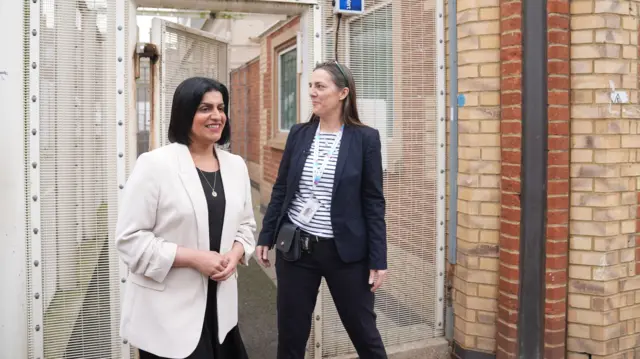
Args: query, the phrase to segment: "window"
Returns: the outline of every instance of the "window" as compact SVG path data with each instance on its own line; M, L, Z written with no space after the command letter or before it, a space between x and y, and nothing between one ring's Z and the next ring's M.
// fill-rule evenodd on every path
M278 69L277 73L278 79L278 105L279 131L283 132L287 132L291 127L297 123L297 48L294 46L281 51L278 56Z

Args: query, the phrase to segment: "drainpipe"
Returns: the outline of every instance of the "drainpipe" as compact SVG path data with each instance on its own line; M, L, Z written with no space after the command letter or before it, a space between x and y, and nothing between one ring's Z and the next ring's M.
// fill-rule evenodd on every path
M457 240L457 226L458 170L458 65L457 42L457 0L449 0L448 4L449 22L449 54L450 84L449 95L451 111L450 118L451 123L450 130L449 155L449 184L450 188L449 205L449 231L448 246L449 250L448 259L449 265L447 287L450 294L453 285L452 278L456 262ZM449 341L453 341L454 313L452 303L452 295L449 294L446 307L445 330L445 336Z
M155 125L156 121L160 121L160 119L156 118L155 109L155 92L157 91L156 86L156 78L158 75L158 68L157 63L160 57L159 51L156 45L151 43L138 43L136 46L136 52L134 57L135 75L135 79L140 78L140 58L150 58L150 110L149 143L149 151L159 146L157 142L155 130L156 126Z

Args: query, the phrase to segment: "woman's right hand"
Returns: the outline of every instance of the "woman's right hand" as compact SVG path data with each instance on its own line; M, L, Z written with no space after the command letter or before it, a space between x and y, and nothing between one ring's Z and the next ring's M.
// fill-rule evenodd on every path
M271 266L268 256L269 247L268 246L258 245L256 248L255 252L257 260L260 264L267 268Z

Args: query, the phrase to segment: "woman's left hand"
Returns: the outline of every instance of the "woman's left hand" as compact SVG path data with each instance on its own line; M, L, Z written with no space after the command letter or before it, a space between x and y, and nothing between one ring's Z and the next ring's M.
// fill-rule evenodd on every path
M387 272L387 270L376 270L372 269L371 271L370 269L369 283L372 287L371 288L371 292L375 292L383 283L386 278Z
M217 273L209 278L215 281L224 281L231 277L236 271L237 266L244 254L244 250L243 246L239 243L235 242L232 250L222 256L228 259L228 263L224 271Z

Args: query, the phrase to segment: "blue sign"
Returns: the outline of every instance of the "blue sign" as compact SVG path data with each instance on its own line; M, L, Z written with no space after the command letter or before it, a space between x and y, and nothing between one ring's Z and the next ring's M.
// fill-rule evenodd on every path
M357 15L364 13L364 0L337 0L335 3L336 5L334 9L334 13L353 14Z

